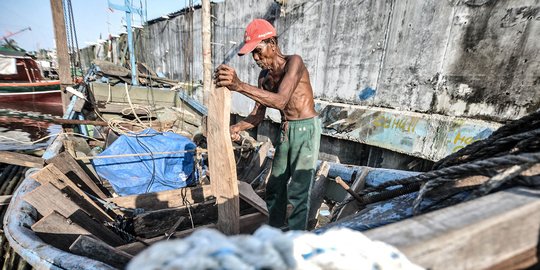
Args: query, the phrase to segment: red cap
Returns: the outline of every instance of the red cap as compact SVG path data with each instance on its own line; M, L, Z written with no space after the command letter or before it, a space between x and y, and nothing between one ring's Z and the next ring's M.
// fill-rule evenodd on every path
M263 40L267 39L271 37L277 36L275 28L267 21L263 19L255 19L247 26L244 37L244 45L237 54L241 56L245 54L249 53Z

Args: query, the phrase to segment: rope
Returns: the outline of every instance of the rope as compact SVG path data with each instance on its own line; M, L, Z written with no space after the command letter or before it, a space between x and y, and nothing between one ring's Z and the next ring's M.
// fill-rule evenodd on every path
M383 201L414 192L418 192L413 204L413 213L417 214L430 208L437 203L445 201L465 191L470 191L465 200L485 195L502 187L511 185L540 186L540 179L539 175L527 176L520 175L540 162L540 110L520 119L511 122L495 131L491 136L484 140L475 142L435 164L435 170L411 177L386 182L375 187L368 188L360 192L360 208L372 203ZM420 205L428 193L448 183L453 183L466 177L479 175L490 177L484 183L466 187L448 187L438 196L444 199L433 198L430 206L421 209ZM349 198L334 206L332 218L334 221L341 209L355 199Z

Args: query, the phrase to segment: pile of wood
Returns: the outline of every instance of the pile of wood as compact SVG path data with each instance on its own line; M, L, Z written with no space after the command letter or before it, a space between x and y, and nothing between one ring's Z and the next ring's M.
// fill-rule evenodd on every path
M45 161L45 166L31 176L41 185L22 198L37 210L38 216L35 223L31 228L43 241L62 250L101 261L115 267L123 267L133 256L154 242L186 236L196 229L216 226L218 215L218 207L210 185L137 195L112 198L107 190L101 187L97 178L84 163L77 162L69 152L62 152L53 158ZM255 193L249 184L239 181L240 200L240 232L249 233L253 231L266 221L268 215L264 201ZM117 226L119 220L129 220L130 225L122 229Z

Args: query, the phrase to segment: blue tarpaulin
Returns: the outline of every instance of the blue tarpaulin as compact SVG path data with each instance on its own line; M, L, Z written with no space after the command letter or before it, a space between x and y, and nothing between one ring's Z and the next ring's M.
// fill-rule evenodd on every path
M194 168L195 144L187 138L175 133L169 132L160 133L152 129L147 129L140 133L121 136L98 156L134 154L145 154L145 156L131 156L94 159L93 164L99 175L110 182L113 188L121 196L181 188L196 182L196 177ZM157 153L170 152L167 154L159 154Z

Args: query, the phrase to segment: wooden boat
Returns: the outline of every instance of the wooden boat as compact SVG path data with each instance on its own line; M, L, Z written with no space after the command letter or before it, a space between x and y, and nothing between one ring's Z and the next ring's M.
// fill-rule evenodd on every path
M151 244L169 237L183 237L198 228L215 227L216 210L211 187L207 185L184 189L113 198L104 193L89 166L74 160L86 154L76 149L74 141L59 138L49 147L41 162L47 165L25 179L14 195L4 220L4 228L6 236L15 250L33 266L54 269L110 269L123 267L133 256ZM412 192L371 204L364 208L349 204L336 213L338 220L316 229L323 231L335 226L344 226L363 231L371 238L385 241L398 247L414 262L433 269L445 269L450 265L459 268L481 268L498 267L502 269L531 266L537 262L536 250L540 231L540 192L530 188L514 188L417 216L413 216L413 205L418 193ZM372 189L399 179L409 179L422 174L416 172L348 165L320 161L314 189L312 206L320 206L323 196L327 201L342 202L351 197L339 183L341 179L355 192ZM241 232L249 233L265 222L264 206L254 191L239 194L243 204L240 220ZM197 102L171 90L157 89L152 100L162 100L188 109L191 118L181 120L186 124L201 121L205 110ZM248 182L267 173L267 149L261 145L242 158L247 162L239 171L239 179ZM128 99L120 85L118 89L101 84L91 84L97 100L106 100L102 107L112 113L123 111L116 106ZM121 237L123 227L109 219L114 214L134 213L138 207L147 210L132 216L137 238L131 242ZM129 101L147 101L150 95L144 88L131 87ZM156 112L151 117L169 119L160 104L152 104ZM180 218L189 212L189 203L196 214L191 217L196 228ZM103 205L115 206L114 211L91 199L88 194L100 199ZM156 121L156 127L174 127L160 121ZM476 178L464 184L478 185ZM538 163L531 173L538 176ZM194 124L193 129L190 134L199 128ZM84 235L92 235L98 239L89 238ZM137 110L131 105L131 113ZM437 200L427 197L428 202ZM174 97L171 103L168 94ZM91 227L81 225L92 223ZM48 206L56 203L55 208Z
M41 73L39 66L33 58L24 52L4 49L0 51L0 60L2 63L0 71L0 102L30 102L42 104L61 104L60 85L60 80L45 80Z

